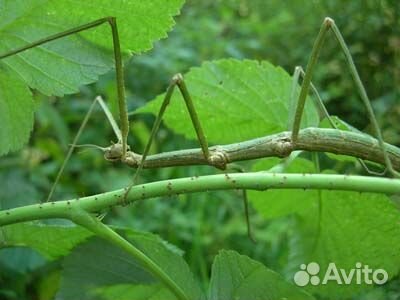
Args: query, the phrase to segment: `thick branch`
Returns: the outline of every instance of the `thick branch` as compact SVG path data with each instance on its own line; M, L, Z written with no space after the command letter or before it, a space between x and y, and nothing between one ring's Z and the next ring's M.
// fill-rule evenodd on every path
M307 128L300 131L295 145L291 143L291 132L284 132L247 141L227 145L215 146L210 148L211 153L219 153L221 157L224 157L226 163L268 157L285 157L295 150L299 150L325 152L351 156L378 163L384 164L384 157L380 146L376 139L366 134L334 129L312 128ZM167 152L148 156L144 164L144 168L153 168L194 165L206 165L210 163L204 158L202 150L200 148ZM388 153L393 165L396 170L400 170L400 149L390 144L386 144ZM121 154L118 144L110 147L105 153L105 157L110 160L118 160ZM141 159L141 155L128 151L126 163L132 167L137 167Z
M64 218L71 219L71 211L78 209L88 212L95 213L114 206L133 202L137 200L163 196L176 195L182 193L190 193L214 190L245 189L261 190L274 189L325 189L394 194L400 194L400 179L358 176L316 174L279 174L264 172L257 172L253 173L240 173L211 175L199 177L192 177L161 181L134 186L126 199L122 199L125 193L124 189L117 190L83 198L32 205L0 211L0 226L32 220L54 218Z

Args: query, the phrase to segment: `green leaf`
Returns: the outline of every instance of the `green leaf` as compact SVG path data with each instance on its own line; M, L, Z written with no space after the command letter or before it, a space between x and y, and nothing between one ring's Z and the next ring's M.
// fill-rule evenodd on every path
M122 50L136 52L136 53L150 49L154 41L166 36L166 32L170 30L174 24L172 16L177 14L183 0L166 1L156 0L143 2L138 0L125 1L121 0L110 1L106 0L86 1L78 3L72 0L47 1L43 0L18 1L12 0L3 0L2 6L8 20L0 26L0 52L4 53L8 51L46 37L107 16L113 16L117 18L121 45ZM57 95L70 94L78 91L79 86L96 81L99 75L106 73L113 65L113 53L104 49L111 50L113 45L110 26L106 23L100 26L79 34L62 38L47 44L42 45L3 60L12 69L23 78L30 87L38 90L47 95ZM95 42L95 45L86 41L82 36Z
M226 300L230 299L243 300L251 299L270 300L276 300L281 299L290 300L315 299L293 285L285 281L283 277L269 269L260 263L251 259L247 256L241 255L234 251L228 251L222 250L216 257L213 264L209 295L209 300Z
M129 254L102 240L93 238L77 247L64 261L61 287L58 296L63 299L78 299L82 300L91 299L132 299L134 294L136 299L156 299L160 297L164 299L175 299L174 295L163 286L134 259ZM127 231L128 240L159 265L182 289L190 299L202 299L201 293L187 265L180 255L156 236L131 231ZM137 292L143 298L137 298Z
M143 283L150 284L155 281L148 272L142 269L138 263L130 257L128 253L119 248L114 247L113 245L98 238L92 238L87 242L80 245L64 260L61 287L59 293L59 297L66 299L90 299L94 296L91 293L93 288L99 286L107 286L122 283Z
M42 267L46 264L46 260L40 255L35 251L31 249L22 247L9 247L11 248L0 249L0 266L8 271L22 273L28 272L40 267Z
M7 65L14 73L19 75L26 84L31 88L39 90L42 94L61 96L78 92L80 86L91 83L97 80L99 75L104 74L113 67L113 62L111 54L106 51L91 44L78 36L70 36L29 50L4 59L0 63ZM12 27L7 27L7 32L0 32L3 34L10 37L0 42L0 52L3 53L14 48L25 45L38 39L52 34L55 30L45 24L35 24L34 20L30 26L24 23L9 25ZM57 32L62 30L63 26L55 26Z
M356 132L362 134L364 133L362 132L356 128L344 121L337 116L333 115L334 116L330 116L331 121L335 124L336 128L340 130ZM319 127L322 128L333 128L327 118L324 118L321 122Z
M112 300L116 299L121 300L132 300L134 294L134 299L141 300L163 300L174 299L170 292L161 286L161 284L143 285L119 284L115 284L117 285L106 286L95 289L94 294L95 294L101 297L101 299L107 299Z
M48 1L48 10L52 15L50 20L57 20L61 19L63 23L69 26L76 26L90 22L97 19L109 16L116 17L117 21L121 47L122 51L129 52L138 53L149 50L152 48L154 42L162 38L167 38L167 33L175 24L173 16L178 15L185 0L152 0L148 1L134 0L101 0L76 2L75 0L63 0L61 1ZM102 26L89 32L83 33L83 35L96 44L112 50L112 43L110 26L103 25Z
M192 97L207 138L213 143L229 143L258 137L287 130L289 107L289 98L292 82L291 77L281 67L276 67L265 61L260 62L249 60L224 59L216 61L203 63L201 67L192 68L185 77L188 89ZM183 100L179 92L175 92L164 118L165 122L168 127L190 139L195 139L196 136ZM312 102L307 100L302 126L316 126L318 122L318 116ZM150 102L145 106L137 110L136 113L149 112L153 114L157 114L164 95L160 95L155 100Z
M45 94L60 96L77 92L81 85L92 83L113 67L112 40L110 27L107 23L84 33L62 38L1 60L0 65L0 117L2 124L0 131L0 155L20 149L28 140L33 123L33 106L31 96L27 88L18 78L31 88L36 89ZM128 1L122 0L102 0L77 2L72 0L0 0L0 9L2 16L0 23L0 54L4 53L46 37L107 16L113 16L117 19L122 50L126 53L133 52L138 53L150 49L154 41L164 37L174 24L173 16L179 13L183 0L164 1L160 0L145 1L135 0Z
M21 206L38 203L40 199L40 194L36 186L27 180L27 175L19 169L15 168L16 169L8 171L5 173L0 173L0 182L2 183L1 192L2 194L0 198L0 209L3 210Z
M315 262L319 264L323 273L330 262L334 262L338 268L343 268L349 271L359 262L376 269L381 268L385 269L391 278L400 272L400 213L393 202L386 195L337 191L293 190L271 190L264 192L249 191L249 198L255 209L268 219L291 215L297 216L297 222L293 224L290 241L288 275L291 279L299 269L300 265ZM308 286L310 291L330 298L337 294L337 300L352 296L370 287L365 284L340 285L331 282L325 285ZM285 171L297 173L311 173L315 171L311 162L297 157ZM268 161L261 161L253 166L253 170L265 170L264 165L269 166Z
M336 267L344 269L348 273L352 269L356 269L356 264L368 265L372 269L383 269L389 274L389 279L399 274L400 270L400 213L393 202L385 195L378 194L335 191L321 191L321 199L320 204L309 207L309 211L301 211L299 224L295 228L300 235L293 236L290 258L290 264L297 272L301 263L317 262L321 268L320 277L322 279L329 263L335 263ZM343 284L339 285L335 282L329 282L325 285L307 286L310 291L332 299L342 299L353 296L364 290L374 287L367 284L362 280L361 284L357 284L355 277L350 285Z
M253 206L267 219L274 218L287 215L292 213L296 213L303 210L308 210L310 206L314 205L317 195L317 191L311 190L301 191L301 192L288 189L280 189L278 190L272 189L265 192L248 191L249 198ZM311 161L301 158L296 158L284 171L288 173L314 173L315 169ZM251 171L264 171L269 169L270 165L270 159L262 160L254 164ZM296 194L296 200L293 200L293 195Z
M381 268L387 271L390 279L400 273L400 213L393 202L386 195L350 192L332 191L313 191L281 190L280 193L272 191L262 192L250 192L249 198L256 209L266 218L273 218L293 214L298 216L297 223L293 224L290 245L288 276L292 278L302 264L317 262L321 268L321 275L331 261L339 268L343 268L348 272L355 267L358 261L375 269ZM365 284L356 284L354 280L352 285L341 285L331 282L325 285L308 286L310 291L332 299L340 299L353 296L361 291L372 287ZM292 171L299 172L307 171L308 167L293 166Z
M32 94L22 81L6 67L0 65L0 131L0 156L6 154L11 151L15 151L21 148L28 140L33 127L33 113L34 107Z
M50 260L56 259L69 253L70 250L93 234L81 227L75 226L47 225L36 223L19 223L16 224L4 226L0 228L0 248L17 246L24 247L28 247L34 249L46 258Z
M78 226L47 225L36 223L21 223L0 227L0 249L11 247L28 247L35 250L48 260L53 260L65 256L63 278L59 295L65 299L98 299L100 295L106 299L113 299L121 297L128 297L133 290L144 297L140 299L175 299L174 295L157 281L135 260L127 253L103 240L96 238L87 239L94 234ZM125 233L126 238L162 268L182 289L191 299L201 299L202 295L186 263L181 256L181 251L152 234L138 232L126 229L119 229ZM129 294L122 294L125 290Z

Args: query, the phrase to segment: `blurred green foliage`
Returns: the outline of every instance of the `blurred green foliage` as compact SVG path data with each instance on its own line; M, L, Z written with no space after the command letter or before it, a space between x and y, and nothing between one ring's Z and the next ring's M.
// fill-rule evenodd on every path
M126 84L130 111L134 110L164 91L173 74L186 71L206 60L229 57L267 60L286 69L290 74L298 64L305 67L316 35L325 16L330 16L335 20L349 46L368 93L371 98L386 140L400 146L400 97L400 5L397 0L365 1L328 0L324 1L235 0L203 1L188 0L177 20L177 24L167 39L158 42L153 50L140 56L135 57L126 64ZM247 238L242 203L237 192L214 192L194 195L183 195L176 199L154 199L138 203L131 207L114 208L106 217L106 222L153 232L184 250L186 260L205 287L209 278L211 261L220 249L235 249L278 271L284 268L288 253L291 217L267 221L253 212L251 218L257 242L253 243ZM36 94L36 126L29 145L23 150L0 159L0 176L1 180L0 201L3 207L18 206L45 199L68 147L95 95L101 94L112 103L115 98L114 74L110 72L93 85L82 88L80 93L61 100ZM361 130L368 131L369 125L338 45L332 36L327 40L313 79L330 111ZM58 284L60 266L56 263L46 265L35 252L25 249L27 253L12 253L0 251L0 299L51 299L54 292L51 287ZM58 199L88 195L125 186L130 182L133 170L104 161L101 153L88 149L77 152L70 162L54 197ZM89 143L106 146L115 138L102 112L97 109L79 143ZM207 174L215 171L207 167L189 167L144 171L141 182L185 176ZM153 118L145 114L132 117L130 144L140 153L148 137ZM198 146L196 142L186 140L162 127L153 150L157 152ZM391 283L375 289L363 299L400 299L399 279L394 279ZM10 265L10 256L23 255L24 259ZM352 172L354 169L340 163L335 168ZM321 164L332 166L331 161L324 157Z

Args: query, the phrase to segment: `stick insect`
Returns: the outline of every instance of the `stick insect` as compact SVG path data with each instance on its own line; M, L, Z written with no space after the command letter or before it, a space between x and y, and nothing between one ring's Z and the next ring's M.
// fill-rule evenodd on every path
M51 199L66 164L75 148L84 145L78 145L78 140L96 104L99 103L111 124L118 141L108 147L96 147L103 151L105 159L114 162L118 161L136 169L131 183L126 189L125 197L135 184L142 169L147 168L158 168L162 167L205 164L218 169L225 170L232 162L271 156L287 157L295 150L309 150L304 144L303 136L307 136L307 129L300 130L300 125L307 96L310 90L315 94L317 106L322 116L327 117L333 128L336 128L329 115L315 87L311 81L312 75L328 31L332 31L340 46L345 57L356 86L365 107L379 144L382 159L377 161L384 164L388 173L394 177L399 177L399 173L395 169L400 167L396 164L394 168L392 161L394 155L388 151L368 97L352 58L349 50L335 22L330 17L324 20L312 49L311 55L305 71L299 66L295 68L291 94L288 127L288 131L277 135L228 145L209 147L207 139L196 111L194 102L181 74L174 75L167 89L158 114L152 128L149 139L141 155L131 150L127 143L129 124L124 85L123 66L116 17L106 17L47 37L0 55L0 59L8 57L52 41L105 24L110 24L112 34L116 76L117 96L119 109L120 129L100 96L95 99L85 117L70 147L46 201ZM149 152L173 93L177 87L184 100L200 145L198 149L181 150L152 155ZM251 238L251 232L248 219L247 193L243 189L243 194L248 232ZM300 77L303 78L298 99L295 93ZM371 172L361 159L370 159L367 154L359 159L367 171ZM255 147L247 147L251 145L258 145L262 149ZM348 153L352 153L349 148Z

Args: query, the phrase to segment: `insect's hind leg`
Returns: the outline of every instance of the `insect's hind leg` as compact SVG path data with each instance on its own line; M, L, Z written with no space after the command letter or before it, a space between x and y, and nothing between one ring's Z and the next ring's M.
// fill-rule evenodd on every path
M315 98L312 98L317 109L320 117L320 119L326 118L333 129L339 129L335 123L332 119L317 89L314 84L310 81L310 86L311 90L315 96ZM292 126L294 109L295 107L294 102L295 104L295 92L297 88L300 77L304 79L305 73L301 66L296 66L293 75L293 82L291 94L290 107L290 113L288 127L289 131ZM362 159L358 158L357 160L366 172L372 175L381 176L385 174L386 168L381 172L377 172L370 169Z
M311 83L312 74L328 30L332 30L338 42L345 57L355 84L365 107L369 118L382 151L385 164L390 174L395 177L400 177L400 173L394 169L389 157L382 135L369 99L360 78L349 50L340 32L333 19L326 17L322 24L318 35L314 44L310 58L306 68L305 74L299 97L297 103L292 126L292 143L296 143L298 136L302 116L306 99Z

